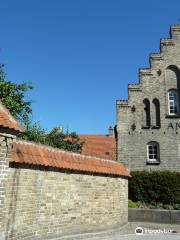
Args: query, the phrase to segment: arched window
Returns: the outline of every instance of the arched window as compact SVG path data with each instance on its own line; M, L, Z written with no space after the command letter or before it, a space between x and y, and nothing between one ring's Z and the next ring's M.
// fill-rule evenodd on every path
M145 117L145 123L146 127L150 127L151 125L150 109L150 103L148 99L147 98L143 100L144 105Z
M171 115L178 115L180 111L179 107L180 93L180 71L178 67L174 65L171 65L166 68L165 73L166 86L168 103L168 114Z
M177 115L179 112L179 105L178 107L179 103L178 105L179 98L178 100L178 94L176 90L170 90L168 93L168 105L169 115Z
M160 157L159 144L157 143L158 142L152 141L148 143L147 146L147 163L155 164L160 163Z
M168 88L180 90L180 71L178 67L174 65L171 65L167 67L165 71L166 85Z
M154 110L155 118L155 122L154 120L155 127L159 127L158 128L160 127L160 105L159 100L155 98L156 99L152 99L154 100L152 101L154 105Z

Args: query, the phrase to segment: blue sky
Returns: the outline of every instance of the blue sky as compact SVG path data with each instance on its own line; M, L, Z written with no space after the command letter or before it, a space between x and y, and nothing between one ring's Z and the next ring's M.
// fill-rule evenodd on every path
M138 67L149 67L148 58L150 52L159 52L159 42L160 38L169 36L169 25L180 22L180 0L174 0L138 0L134 1L126 0L45 0L14 0L1 1L1 11L0 18L1 26L0 49L0 62L7 62L6 71L8 80L16 82L32 81L34 88L27 98L34 100L33 106L33 121L40 121L44 128L49 130L55 126L60 125L78 133L99 134L106 134L109 125L114 125L116 120L115 100L127 98L127 83L138 83Z

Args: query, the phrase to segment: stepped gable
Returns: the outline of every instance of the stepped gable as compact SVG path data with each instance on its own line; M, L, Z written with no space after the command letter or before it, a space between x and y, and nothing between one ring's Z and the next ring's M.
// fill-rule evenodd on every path
M1 101L0 102L0 127L5 128L18 132L24 132L25 130L23 126L14 118L13 118L8 109L4 106L3 105Z
M85 141L85 142L82 149L82 153L85 155L87 155L102 158L116 161L116 141L114 136L104 135L79 135L80 139Z
M179 151L180 141L180 59L180 25L171 25L169 38L162 38L160 41L160 48L159 52L149 54L149 67L139 69L139 82L136 84L128 84L128 95L127 100L117 100L116 105L116 133L118 137L117 148L117 161L122 163L132 171L141 171L145 170L150 171L163 170L176 171L180 171Z
M149 61L150 67L146 68L140 68L139 71L139 83L137 84L129 84L128 88L128 101L131 93L139 91L140 93L142 90L142 86L143 82L148 80L149 78L153 77L157 77L161 75L161 71L160 68L163 62L166 61L166 58L168 54L168 50L171 48L175 48L176 44L179 44L180 42L180 24L174 24L176 25L171 25L169 34L170 38L161 38L160 41L160 52L158 53L151 53L149 56ZM120 100L117 100L117 106L120 107L129 107L129 104L127 100L126 104L123 103L124 100Z
M76 171L80 171L85 173L113 175L116 176L130 177L129 171L121 164L117 162L105 159L98 158L90 156L83 155L75 153L64 151L43 145L39 145L34 143L25 141L15 140L13 144L12 156L10 162L10 163L27 164L40 166L47 167L53 167L59 169L69 170Z

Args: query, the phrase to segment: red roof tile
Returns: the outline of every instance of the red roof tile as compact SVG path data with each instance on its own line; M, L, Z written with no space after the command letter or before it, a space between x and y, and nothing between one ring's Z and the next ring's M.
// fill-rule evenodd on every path
M6 128L14 130L19 132L23 132L25 130L23 126L15 119L12 116L8 110L9 109L7 109L3 106L1 102L0 103L0 126Z
M84 146L83 144L82 154L98 157L111 160L116 160L116 144L115 137L111 136L99 135L79 135L80 139L85 141Z
M36 165L53 167L61 169L66 169L87 172L121 176L129 177L130 175L128 170L121 164L117 162L105 159L101 159L96 157L87 156L70 152L63 151L46 146L42 145L37 145L37 144L24 141L18 141L16 140L13 145L12 156L10 162L21 163Z

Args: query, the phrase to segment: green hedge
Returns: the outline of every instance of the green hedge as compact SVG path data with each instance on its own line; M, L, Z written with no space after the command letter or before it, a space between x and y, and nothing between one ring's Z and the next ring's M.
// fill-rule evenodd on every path
M129 199L130 199L135 202L139 201L142 202L149 204L156 204L161 203L165 205L167 204L170 205L180 204L180 173L176 172L164 171L155 171L151 172L143 171L134 171L130 173L132 177L129 181Z

